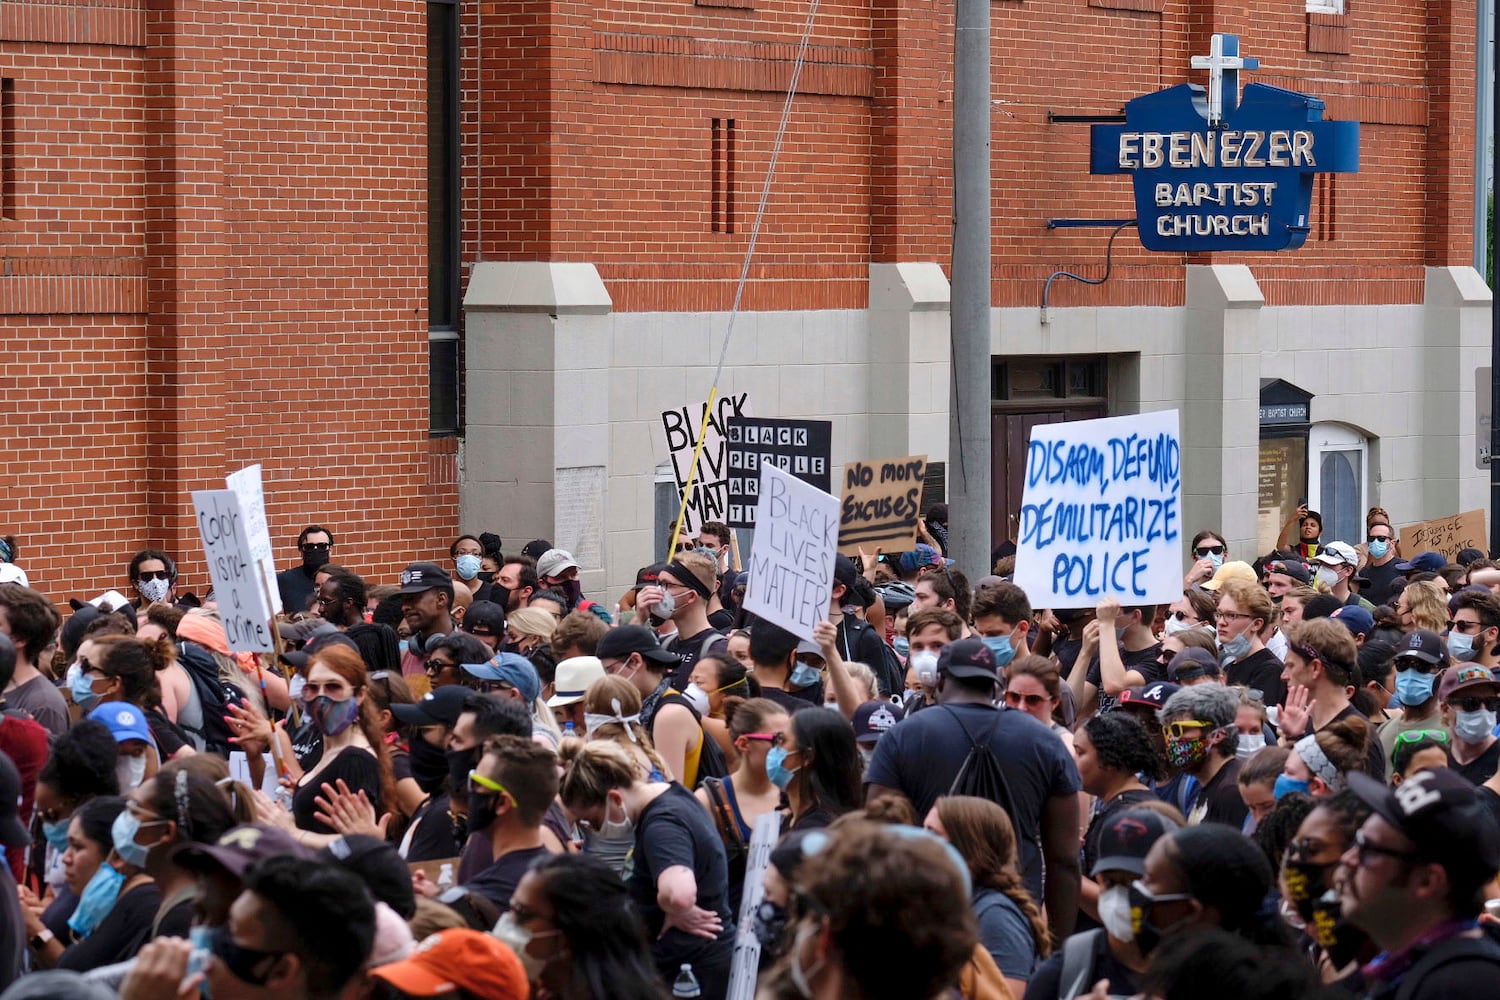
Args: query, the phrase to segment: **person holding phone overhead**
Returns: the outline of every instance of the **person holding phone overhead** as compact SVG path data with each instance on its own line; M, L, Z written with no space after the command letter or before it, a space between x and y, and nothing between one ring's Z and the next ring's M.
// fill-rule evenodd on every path
M1313 558L1318 552L1323 523L1320 513L1308 509L1306 497L1299 499L1295 514L1285 523L1276 544L1278 551L1293 551L1305 560ZM1292 538L1295 528L1297 536L1295 543Z

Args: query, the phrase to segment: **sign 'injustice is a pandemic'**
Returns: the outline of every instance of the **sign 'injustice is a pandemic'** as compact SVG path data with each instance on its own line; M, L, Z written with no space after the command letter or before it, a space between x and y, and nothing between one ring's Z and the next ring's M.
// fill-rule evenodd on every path
M1301 247L1309 231L1314 175L1329 172L1357 172L1359 165L1359 122L1323 121L1324 103L1315 97L1258 83L1247 86L1241 99L1237 71L1258 68L1258 60L1240 57L1237 36L1214 34L1210 56L1192 58L1193 67L1209 70L1209 88L1184 83L1126 103L1126 125L1093 125L1091 144L1091 173L1132 173L1140 239L1148 250L1170 252L1285 250Z

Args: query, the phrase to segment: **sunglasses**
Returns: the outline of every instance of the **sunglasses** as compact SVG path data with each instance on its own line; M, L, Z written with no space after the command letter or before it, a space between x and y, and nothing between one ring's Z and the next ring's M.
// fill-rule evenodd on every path
M1194 554L1201 558L1213 554L1223 554L1226 550L1225 545L1204 545L1194 549Z
M1464 697L1462 698L1450 699L1450 704L1462 711L1474 712L1482 709L1493 712L1500 712L1500 697L1481 698L1477 697Z
M1007 704L1016 709L1024 703L1027 708L1037 708L1051 699L1043 695L1033 694L1023 695L1017 692L1006 691L1004 696Z
M1416 656L1401 656L1394 659L1394 665L1398 671L1407 670L1414 670L1424 674L1437 672L1440 668L1439 664L1428 662Z
M1380 536L1371 534L1367 536L1367 542L1386 541L1388 542L1393 540L1393 536L1389 535Z
M137 580L170 580L171 576L170 572L166 570L158 570L154 571L140 571L137 575Z
M253 986L263 986L270 976L275 965L263 965L270 959L276 959L288 953L284 951L267 951L243 947L232 940L228 926L224 925L212 930L210 934L210 952L236 979ZM257 973L256 968L264 966L263 971Z
M1165 737L1171 739L1181 739L1198 730L1212 730L1216 728L1213 723L1195 720L1182 720L1162 725L1162 732Z

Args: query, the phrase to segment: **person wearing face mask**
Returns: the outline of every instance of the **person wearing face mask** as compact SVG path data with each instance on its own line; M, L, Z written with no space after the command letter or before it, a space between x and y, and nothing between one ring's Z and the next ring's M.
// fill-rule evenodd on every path
M478 578L483 566L484 548L480 540L475 535L460 535L450 546L450 558L453 560L455 575L459 582L454 586L463 586L477 597L477 593L483 582Z
M1500 707L1500 683L1490 669L1481 665L1460 663L1452 666L1443 673L1438 694L1444 721L1453 738L1451 748L1454 772L1475 785L1481 785L1490 780L1500 769L1500 742L1494 735L1497 712Z
M1359 573L1371 582L1360 594L1377 606L1393 603L1395 596L1391 585L1404 575L1396 568L1400 560L1397 553L1396 537L1392 527L1388 521L1375 520L1367 525L1366 560Z
M1288 683L1288 695L1278 716L1281 744L1290 747L1308 734L1318 732L1336 722L1355 717L1367 724L1369 720L1351 704L1348 691L1355 682L1358 652L1354 639L1344 625L1334 619L1316 618L1291 626L1288 630L1289 648L1282 677ZM1386 758L1379 742L1371 739L1366 751L1366 770L1373 776L1384 779Z
M1500 599L1486 590L1465 588L1457 593L1449 602L1450 616L1446 645L1451 658L1458 663L1472 662L1484 666L1493 672L1500 668Z
M707 610L714 593L715 571L713 558L697 552L684 552L658 572L656 583L639 589L636 601L637 619L654 625L669 620L675 625L676 635L664 643L665 648L681 658L669 677L672 687L678 690L686 690L694 662L723 637L723 633L710 624Z
M769 779L785 792L789 808L788 832L826 827L841 815L859 808L862 803L861 786L862 761L849 722L828 709L813 709L792 715L790 726L775 738L767 752L765 764Z
M1111 994L1117 996L1134 994L1148 962L1135 943L1135 935L1131 920L1129 886L1145 874L1145 860L1152 847L1162 838L1178 829L1180 824L1160 810L1135 807L1115 814L1098 830L1099 857L1090 870L1090 876L1100 887L1098 905L1102 926L1079 932L1066 939L1034 972L1024 994L1024 1000L1049 1000L1086 995L1100 980L1109 980Z
M1281 898L1280 911L1287 924L1302 936L1301 948L1319 972L1322 982L1359 993L1364 985L1358 963L1373 958L1379 949L1371 944L1366 934L1344 921L1334 880L1343 854L1354 844L1356 832L1372 810L1349 791L1343 791L1323 799L1304 819L1284 852L1278 881Z
M102 723L108 727L117 744L118 758L115 770L121 794L127 794L148 777L154 776L161 764L145 715L137 706L124 702L102 702L89 713L88 718Z
M1029 639L1032 622L1032 609L1024 590L1012 583L1004 581L979 587L975 593L972 606L974 632L980 636L995 656L997 664L1002 670L1011 660L1029 655L1031 651Z
M1286 696L1286 684L1282 678L1283 664L1264 644L1261 634L1274 611L1271 599L1265 590L1254 582L1231 580L1220 586L1218 605L1215 616L1221 663L1225 668L1226 683L1261 691L1266 705L1281 705Z
M1366 751L1371 733L1367 721L1356 715L1334 721L1319 731L1303 736L1291 749L1284 766L1284 774L1276 781L1275 794L1277 799L1294 791L1320 799L1336 793L1345 787L1347 774L1360 768L1367 759Z
M1159 713L1168 760L1175 768L1196 778L1201 788L1188 818L1190 823L1225 824L1237 831L1243 826L1247 810L1238 790L1238 775L1241 763L1236 756L1239 735L1236 725L1240 695L1232 689L1212 684L1180 688L1166 700Z
M129 702L141 710L162 760L189 755L195 752L185 733L168 719L162 710L161 689L158 676L166 666L175 662L176 648L169 639L148 642L129 636L106 635L95 638L87 644L87 659L80 659L80 673L74 694L79 694L85 686L94 699L108 702L119 701Z
M299 533L296 544L301 558L300 564L278 572L276 579L283 609L290 616L307 611L317 593L315 578L318 570L330 561L334 540L330 531L321 525L314 524L306 527Z
M678 783L651 782L635 759L611 742L599 740L576 746L569 742L563 749L565 771L561 787L561 802L577 821L601 830L612 813L634 828L633 862L625 879L629 893L643 919L656 968L664 983L673 981L683 964L691 964L705 997L722 997L727 990L734 941L734 918L728 907L727 862L723 843L709 816L688 790Z
M177 595L175 589L178 574L175 562L164 552L153 549L144 549L134 555L126 571L132 588L138 596L133 603L137 610L156 603L175 603Z
M1228 552L1227 541L1218 533L1211 530L1202 530L1194 536L1189 548L1194 561L1184 578L1183 588L1192 588L1211 579L1215 573L1225 562Z
M867 767L881 738L903 719L904 714L900 706L887 701L876 699L864 703L858 708L852 721L857 746L863 765Z
M1334 541L1322 546L1311 562L1315 570L1314 584L1320 592L1329 594L1345 605L1357 604L1373 614L1376 607L1351 589L1350 584L1358 563L1358 556L1352 546L1340 541Z
M1170 638L1186 633L1199 632L1212 635L1214 628L1213 614L1217 604L1217 593L1195 587L1184 592L1182 597L1168 606L1163 632L1163 639Z
M1436 685L1438 679L1450 662L1447 648L1442 638L1436 633L1422 628L1408 633L1399 640L1393 660L1395 672L1394 691L1401 710L1378 728L1378 740L1385 759L1390 759L1398 738L1403 732L1444 729L1443 718Z
M721 780L712 778L704 779L694 796L708 812L724 844L729 868L730 911L738 914L745 874L748 847L756 821L763 815L776 811L781 806L782 790L768 775L767 759L777 738L790 727L790 717L777 703L764 698L730 699L725 721L737 752L738 765L733 773Z
M1106 597L1098 604L1095 620L1084 627L1082 647L1068 679L1081 714L1102 713L1113 707L1125 689L1164 679L1156 666L1161 647L1151 630L1155 607L1151 605L1123 608L1115 598Z
M688 687L683 694L699 714L702 727L717 743L731 768L738 762L738 753L725 722L727 700L760 696L759 684L741 665L724 654L714 653L700 658L693 668Z
M119 795L119 785L115 769L118 758L117 744L106 726L98 721L83 719L57 740L36 778L30 855L24 881L35 886L45 886L54 892L59 900L68 895L60 857L67 849L67 832L71 817L82 804L96 797ZM57 933L68 916L66 909L52 926Z
M911 715L936 703L936 691L938 683L938 661L943 650L963 636L963 621L953 612L939 608L915 612L908 618L907 633L910 645L905 682L908 691L903 705L907 715Z

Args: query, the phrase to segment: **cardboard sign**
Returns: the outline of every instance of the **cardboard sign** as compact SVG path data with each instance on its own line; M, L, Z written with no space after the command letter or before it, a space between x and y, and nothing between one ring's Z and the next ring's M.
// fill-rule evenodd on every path
M1181 446L1177 410L1120 417L1034 426L1028 449L1014 581L1026 591L1034 607L1065 608L1094 607L1102 597L1112 596L1126 606L1171 602L1181 597Z
M927 462L925 455L853 462L845 467L839 536L839 552L853 556L861 549L873 553L877 547L887 553L909 551L915 548L919 513Z
M246 533L250 544L252 557L265 581L273 611L279 614L282 610L265 508L261 465L254 464L226 477L226 486L237 494L246 522Z
M1488 554L1489 548L1484 509L1476 509L1449 517L1420 522L1401 528L1397 545L1406 560L1424 552L1433 551L1442 553L1450 561L1454 560L1458 552L1466 548L1474 548Z
M741 905L737 918L735 938L727 1000L752 1000L755 994L760 954L760 945L755 933L755 922L753 917L764 897L764 874L769 864L769 856L780 835L780 820L776 812L762 814L755 822L747 850L746 869Z
M254 560L246 529L246 519L234 490L198 490L192 493L197 522L202 540L220 614L227 634L229 649L235 652L275 652L274 637L271 627L272 611L263 588L263 580Z
M730 528L754 528L761 464L768 463L825 493L831 491L830 466L832 421L767 419L739 417L730 419L728 427L728 461L727 510L725 522Z
M747 393L718 396L710 413L706 401L693 408L686 406L661 412L661 418L679 498L686 492L688 500L683 522L683 532L693 536L704 521L724 521L727 504L727 424L730 419L742 417L746 410ZM703 450L699 455L690 493L688 489L689 475L693 468L694 447L705 415L708 421Z
M809 641L818 622L827 619L833 582L833 566L838 542L839 500L800 481L769 464L761 467L756 531L744 604L745 609Z

